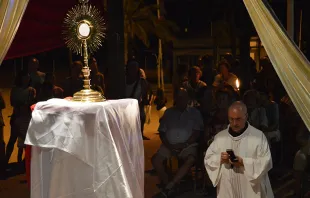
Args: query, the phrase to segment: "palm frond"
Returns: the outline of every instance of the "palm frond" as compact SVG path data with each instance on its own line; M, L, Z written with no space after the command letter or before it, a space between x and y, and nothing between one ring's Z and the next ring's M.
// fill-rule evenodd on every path
M138 23L134 23L133 26L133 32L137 38L143 42L146 47L149 47L150 43L149 42L149 38L147 33L143 27L139 24Z
M140 1L134 0L126 0L123 2L126 2L126 6L125 4L123 5L124 9L124 15L127 15L128 17L132 17L135 13L139 11L139 7L140 8L142 3Z
M158 20L156 12L158 8L159 10L159 6L155 5L145 5L142 0L124 0L124 5L125 25L125 32L129 35L133 36L134 35L139 39L147 46L149 46L149 40L148 35L153 34L165 41L170 41L174 39L173 32L179 31L179 27L173 22L168 20Z

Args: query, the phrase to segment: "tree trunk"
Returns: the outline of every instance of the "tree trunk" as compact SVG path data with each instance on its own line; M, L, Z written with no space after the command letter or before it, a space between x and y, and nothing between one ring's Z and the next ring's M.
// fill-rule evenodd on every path
M107 37L108 55L108 64L106 76L107 80L106 83L106 97L110 99L119 99L124 97L125 89L125 80L124 45L124 22L123 1L121 0L108 0L107 5L107 13L109 21L109 29Z
M126 18L125 16L124 29L124 61L126 65L129 59L130 61L133 57L133 40L132 36L130 32L130 28L128 27L128 23Z

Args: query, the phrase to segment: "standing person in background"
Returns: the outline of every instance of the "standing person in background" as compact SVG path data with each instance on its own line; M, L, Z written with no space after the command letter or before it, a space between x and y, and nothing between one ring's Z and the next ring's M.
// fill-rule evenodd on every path
M104 75L98 70L98 66L97 62L95 58L91 58L90 71L91 69L91 83L92 89L93 89L102 93L103 94L104 94L105 86L104 79Z
M137 99L139 103L140 116L141 124L141 130L142 136L144 140L149 140L149 138L145 137L143 134L144 130L144 126L146 119L146 114L144 108L145 106L150 105L150 101L148 97L148 88L149 86L147 82L144 78L141 78L139 66L138 62L134 60L129 60L126 66L126 79L125 96L126 98L130 98Z
M144 79L146 79L147 78L145 72L142 68L139 69L140 75L140 77Z
M152 104L154 100L154 96L153 93L152 88L148 82L147 85L148 83L147 92L147 97L149 101L149 105L147 105L145 106L146 118L146 123L149 124L150 124L151 118L151 111L152 107L151 103ZM147 77L145 71L141 68L139 69L140 77L141 78L147 81Z
M30 76L30 86L34 88L37 92L38 95L39 93L42 85L45 79L45 76L46 74L40 71L39 70L40 64L37 58L31 58L28 63L28 72Z
M5 103L3 98L2 96L1 89L0 91L0 181L2 177L3 178L4 178L5 166L5 146L3 130L5 125L4 126L4 121L2 113L2 111L5 107Z
M10 158L14 148L15 142L19 137L22 142L25 138L31 118L31 113L30 106L35 103L36 95L36 90L32 87L30 87L30 77L27 71L21 71L17 76L15 80L15 86L16 87L12 88L10 99L13 107L13 112L10 123L11 125L11 133L9 141L6 148L6 164L8 164ZM23 145L19 143L19 152L18 150L19 161L20 163L23 150Z
M167 98L165 97L163 89L159 88L158 87L157 92L154 102L156 106L157 112L158 110L159 120L160 120L167 108L166 109Z

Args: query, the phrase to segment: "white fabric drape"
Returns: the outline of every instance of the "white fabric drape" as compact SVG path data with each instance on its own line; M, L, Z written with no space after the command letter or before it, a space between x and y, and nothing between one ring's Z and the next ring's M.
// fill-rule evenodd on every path
M29 0L0 0L0 66L2 62L7 53L8 49L9 49L17 31L23 15L28 4Z
M292 101L309 130L310 130L310 64L308 60L289 37L277 18L262 0L243 0L255 27L267 53L280 79Z
M31 164L31 198L144 198L144 151L141 133L138 101L134 99L112 100L94 103L88 103L72 102L61 99L52 99L47 101L37 103L33 112L26 137L25 144L32 145Z

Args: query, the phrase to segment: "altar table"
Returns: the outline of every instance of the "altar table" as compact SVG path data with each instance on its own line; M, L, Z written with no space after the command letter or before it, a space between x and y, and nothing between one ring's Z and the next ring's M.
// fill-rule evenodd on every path
M97 103L86 103L74 102L61 99L53 99L36 104L28 130L25 143L31 146L31 198L144 198L144 153L143 142L140 130L140 126L139 109L137 100L132 99L114 100Z

